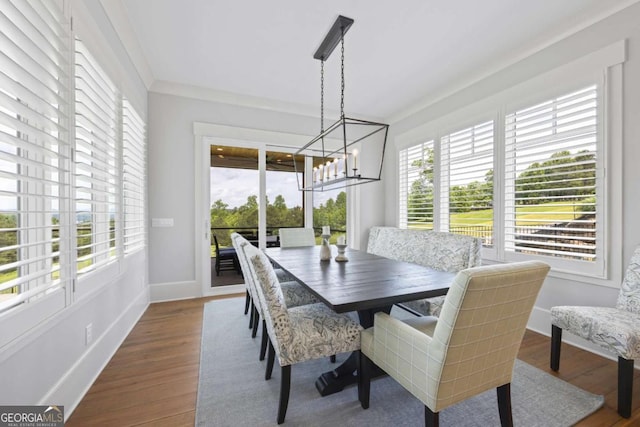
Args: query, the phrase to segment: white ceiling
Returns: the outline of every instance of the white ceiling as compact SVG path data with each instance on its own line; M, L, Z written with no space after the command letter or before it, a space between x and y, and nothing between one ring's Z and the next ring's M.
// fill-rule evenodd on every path
M460 88L632 3L628 0L401 0L394 1L340 0L307 1L300 0L119 0L153 76L153 88L168 82L208 89L239 97L256 97L265 103L299 105L302 111L320 111L320 62L312 58L314 53L339 14L356 20L345 38L346 114L353 117L390 119ZM334 111L339 109L339 49L335 50L325 65L325 107Z

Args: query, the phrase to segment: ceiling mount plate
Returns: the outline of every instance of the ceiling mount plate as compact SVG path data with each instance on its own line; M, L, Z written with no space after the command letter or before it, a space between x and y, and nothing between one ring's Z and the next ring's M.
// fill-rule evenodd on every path
M327 60L330 55L341 40L342 35L346 33L354 21L353 19L340 15L336 20L318 49L314 55L314 59L323 60Z

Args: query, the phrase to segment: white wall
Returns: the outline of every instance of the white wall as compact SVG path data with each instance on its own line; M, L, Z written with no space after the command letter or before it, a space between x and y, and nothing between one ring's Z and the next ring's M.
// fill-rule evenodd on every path
M65 406L65 415L68 417L147 307L149 300L146 251L139 251L126 259L84 279L81 284L82 292L76 293L71 304L49 319L0 349L0 404L52 404ZM83 39L98 61L143 117L146 116L146 88L129 62L129 58L109 24L98 0L72 1L76 34ZM93 327L93 343L85 346L85 326L91 323Z
M628 8L540 50L536 53L476 83L445 98L432 103L416 113L391 124L390 146L387 152L384 179L386 201L385 224L398 226L397 136L403 134L483 99L488 98L508 88L538 76L622 39L627 39L627 59L623 66L623 119L622 208L620 212L614 212L611 220L622 224L622 255L620 260L609 259L610 267L621 271L628 261L636 245L640 244L640 224L637 219L640 208L640 194L638 190L640 183L640 119L640 29L640 4L636 3ZM588 283L576 276L569 278L549 277L541 291L529 324L530 328L550 335L550 322L549 309L556 305L614 305L618 292L617 283L612 286ZM566 333L564 338L583 345Z
M156 92L151 91L149 95L149 212L150 218L173 218L173 227L151 227L149 231L149 277L152 301L166 299L202 296L202 285L197 282L196 259L200 254L196 252L195 222L196 186L194 173L195 153L194 123L212 124L302 135L301 141L306 142L309 135L317 134L319 127L319 118L244 106L236 106L216 101ZM358 220L367 228L382 223L384 216L384 205L381 197L382 187L376 183L359 186L357 197L367 209L361 209ZM180 92L183 88L174 88L173 92ZM202 98L207 97L203 91Z

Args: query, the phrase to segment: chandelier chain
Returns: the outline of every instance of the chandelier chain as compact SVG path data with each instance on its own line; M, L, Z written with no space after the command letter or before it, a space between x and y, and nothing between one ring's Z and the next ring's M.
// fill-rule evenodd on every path
M344 27L341 27L341 97L340 110L341 118L344 118L344 96L345 88L344 65Z
M324 59L322 59L321 62L321 83L320 87L321 91L321 128L320 132L323 133L324 131Z

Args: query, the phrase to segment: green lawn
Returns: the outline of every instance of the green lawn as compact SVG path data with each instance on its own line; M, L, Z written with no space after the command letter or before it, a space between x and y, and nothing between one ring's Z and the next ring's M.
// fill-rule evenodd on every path
M517 225L535 225L548 223L546 220L552 219L558 222L569 221L575 219L582 214L579 212L573 212L571 206L567 206L566 202L556 202L538 206L517 206ZM462 225L484 225L489 226L492 224L493 210L490 209L454 214L451 215L450 222L451 226Z

